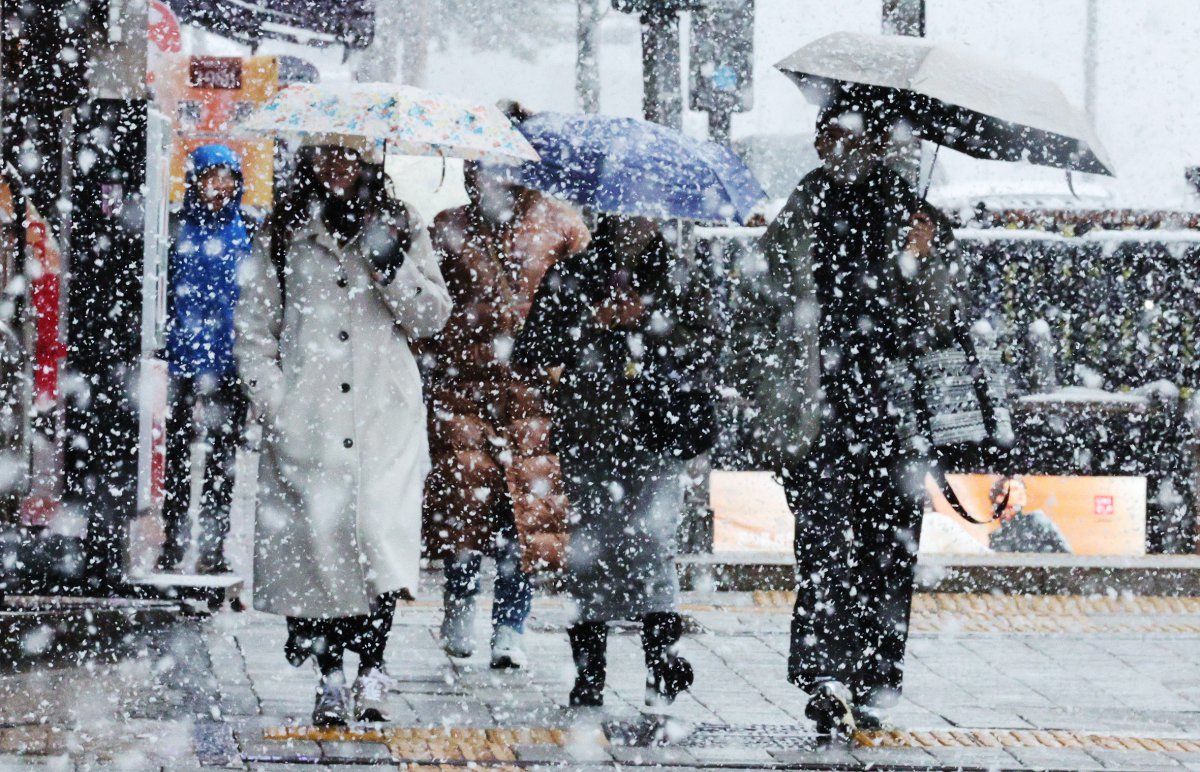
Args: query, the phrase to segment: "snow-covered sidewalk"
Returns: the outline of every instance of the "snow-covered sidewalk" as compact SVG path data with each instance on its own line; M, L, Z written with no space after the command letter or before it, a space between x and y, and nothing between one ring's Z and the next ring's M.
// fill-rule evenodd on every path
M387 662L397 687L388 696L395 721L381 729L321 733L307 728L316 677L310 668L291 668L282 658L283 620L253 612L182 621L167 631L131 638L125 651L101 660L38 665L0 675L0 769L71 768L181 769L222 764L265 770L284 764L328 765L421 762L438 766L601 768L654 765L694 768L904 767L909 768L1200 768L1200 599L917 595L905 696L892 717L904 731L870 738L881 747L814 751L801 693L785 682L789 594L687 594L686 608L692 622L684 645L698 672L696 687L665 712L653 713L641 705L644 671L635 629L612 635L606 708L573 711L563 707L572 675L564 626L570 613L560 596L538 596L526 640L532 667L520 672L491 672L483 649L470 661L449 660L435 638L440 613L431 588L423 588L422 599L399 608ZM480 608L478 638L486 642L486 608Z

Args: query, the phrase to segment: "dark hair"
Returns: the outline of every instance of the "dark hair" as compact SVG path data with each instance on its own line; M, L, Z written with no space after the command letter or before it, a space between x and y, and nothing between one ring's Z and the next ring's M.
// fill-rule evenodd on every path
M496 103L501 112L515 125L519 124L533 115L531 111L515 99L503 99Z
M607 282L608 272L624 253L625 248L621 241L622 218L618 216L601 214L594 229L588 252L591 256L593 275L589 288L592 299L599 299L608 289ZM632 265L634 278L642 291L657 294L669 287L673 252L667 239L659 228Z
M864 132L870 135L881 136L893 130L900 118L894 108L879 101L867 98L863 95L854 93L840 93L827 102L819 112L816 127L818 133L845 115L854 114L861 118Z
M400 204L389 199L382 165L369 163L360 159L360 173L352 191L343 199L335 199L316 174L316 161L321 152L328 152L335 146L306 146L297 151L290 184L272 212L270 228L272 262L275 268L282 298L286 290L286 258L294 235L310 221L315 203L322 203L322 217L327 228L344 244L356 236L367 218L376 213ZM338 147L337 152L357 152Z

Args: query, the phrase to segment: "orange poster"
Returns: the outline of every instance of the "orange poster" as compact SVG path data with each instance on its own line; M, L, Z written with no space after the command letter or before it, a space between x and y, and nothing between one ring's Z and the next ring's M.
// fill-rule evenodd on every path
M1024 500L1019 512L1010 512L1005 534L993 536L1005 524L972 525L956 515L928 478L926 486L934 508L925 513L921 546L922 552L975 553L1035 547L1084 555L1141 555L1145 551L1146 483L1143 477L1099 477L1023 476ZM718 552L766 552L791 554L794 524L783 489L769 472L713 471L710 483L710 505L714 513L714 550ZM950 475L950 480L966 509L980 520L990 516L989 495L999 478L987 475Z
M947 517L982 546L1004 551L1012 551L1003 548L1010 540L997 544L996 532L1002 528L1013 529L1033 527L1019 518L1033 518L1040 512L1058 530L1069 552L1082 555L1140 555L1145 553L1147 481L1142 477L1118 476L1089 477L1069 476L1023 476L1026 501L1020 513L1013 513L1003 521L982 525L968 523L956 514L941 494L935 491L931 479L926 482L936 511L926 514L926 525L935 517ZM949 475L949 479L962 504L979 520L991 517L989 497L999 478L992 475ZM922 548L931 551L959 551L934 549L935 545L923 538Z

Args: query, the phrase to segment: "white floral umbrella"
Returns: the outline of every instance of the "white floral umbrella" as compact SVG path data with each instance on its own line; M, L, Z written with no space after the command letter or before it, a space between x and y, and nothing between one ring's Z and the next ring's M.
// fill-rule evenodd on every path
M540 160L538 154L496 106L478 104L414 87L384 83L290 84L245 120L239 128L251 133L304 137L315 135L331 137L331 141L348 140L351 144L365 140L383 143L389 153L417 156L438 156L515 163Z

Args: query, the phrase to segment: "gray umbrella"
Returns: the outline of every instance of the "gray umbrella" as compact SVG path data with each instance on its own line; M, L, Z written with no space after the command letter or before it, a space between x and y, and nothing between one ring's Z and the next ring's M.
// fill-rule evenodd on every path
M1046 79L952 48L912 38L839 32L819 38L775 65L800 86L809 100L822 105L839 93L853 94L859 99L888 106L907 118L922 138L979 158L1026 162L1091 173L1114 175L1113 167L1083 112L1071 104L1058 86Z

